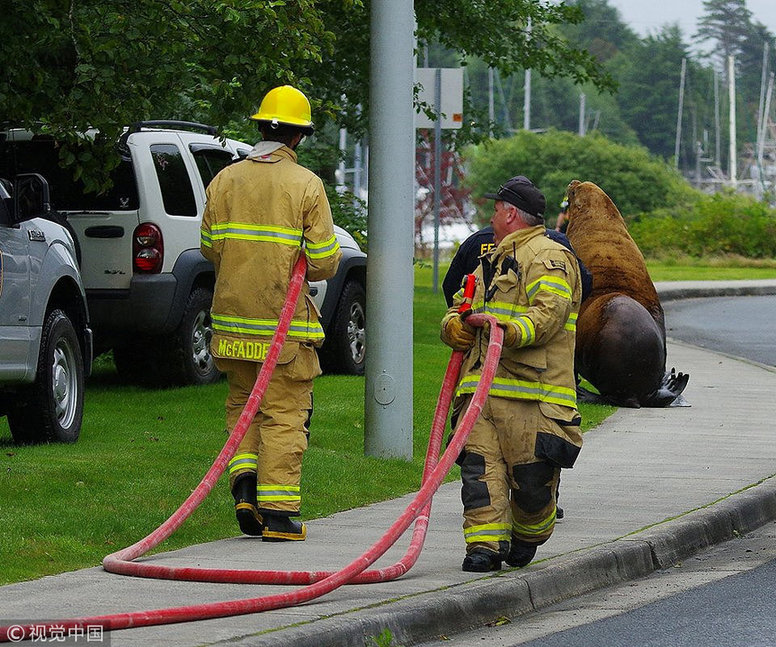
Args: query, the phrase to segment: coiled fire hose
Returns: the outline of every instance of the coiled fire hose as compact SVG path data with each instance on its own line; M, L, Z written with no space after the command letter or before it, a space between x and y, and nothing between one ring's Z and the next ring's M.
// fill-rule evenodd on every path
M503 340L503 331L491 315L471 314L466 321L477 328L489 323L490 339L479 384L445 452L438 458L448 414L463 358L463 352L453 352L445 374L433 420L420 489L412 501L381 538L360 556L339 571L286 572L280 571L190 568L170 567L132 561L148 552L172 534L193 512L207 496L231 459L257 411L275 366L300 294L307 263L302 255L295 265L287 297L272 344L245 408L227 442L198 486L180 507L159 527L143 539L130 546L105 557L103 563L105 570L115 573L164 579L217 582L281 584L306 584L295 591L254 598L89 617L78 617L47 622L0 627L0 642L17 642L34 637L39 639L74 630L99 626L105 631L241 615L294 606L322 596L345 584L384 582L398 578L413 566L421 552L428 526L431 499L462 449L474 423L480 414L497 367ZM366 570L401 537L413 520L417 520L407 552L397 563L381 569Z

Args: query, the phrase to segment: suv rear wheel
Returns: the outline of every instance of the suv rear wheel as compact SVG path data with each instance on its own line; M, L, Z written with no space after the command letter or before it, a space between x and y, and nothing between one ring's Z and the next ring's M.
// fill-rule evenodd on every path
M196 288L190 294L179 326L173 335L162 342L159 351L159 361L162 372L166 381L176 384L206 385L216 382L221 376L210 353L209 345L212 334L210 311L213 293L207 288Z
M84 374L81 348L72 322L64 311L56 308L48 314L43 326L41 345L35 382L20 392L8 411L8 422L14 440L19 443L30 443L44 441L76 442L80 433L84 396Z
M212 334L210 312L212 293L208 288L195 288L189 296L178 329L169 336L139 336L134 339L134 344L124 344L113 346L114 363L120 376L129 382L149 386L165 386L206 385L216 382L221 376L210 353L209 345Z

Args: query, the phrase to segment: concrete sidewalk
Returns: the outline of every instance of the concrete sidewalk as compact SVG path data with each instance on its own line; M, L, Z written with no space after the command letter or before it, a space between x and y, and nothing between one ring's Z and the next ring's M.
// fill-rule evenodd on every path
M178 647L217 644L248 646L363 646L388 627L396 645L409 645L481 625L502 616L514 616L620 581L636 578L673 564L700 549L751 530L776 517L776 445L774 438L776 370L678 343L670 343L668 365L692 375L685 396L691 407L659 409L622 409L585 435L585 445L575 468L564 472L560 498L567 515L528 567L485 576L460 571L464 551L458 483L447 484L435 495L427 541L417 565L404 577L389 583L347 586L302 606L250 615L117 631L105 636L112 646L164 645ZM0 624L116 613L258 597L290 590L294 587L173 582L118 576L93 568L0 588ZM143 558L154 563L248 569L337 570L373 545L413 498L409 496L308 522L308 541L297 544L267 544L245 537L224 540ZM393 563L406 549L410 532L376 564L380 567ZM721 285L682 284L682 290L708 288L722 289ZM776 280L766 293L776 293ZM767 289L746 284L743 289Z

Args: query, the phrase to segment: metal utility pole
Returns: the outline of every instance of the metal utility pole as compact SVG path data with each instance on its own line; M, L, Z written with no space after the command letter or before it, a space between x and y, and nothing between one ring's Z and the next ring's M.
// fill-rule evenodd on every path
M489 128L489 136L493 137L493 127L495 116L494 93L494 69L490 66L488 69L488 106Z
M441 211L441 162L442 150L441 139L442 135L441 120L441 97L442 93L441 68L436 68L434 82L434 104L437 111L434 130L434 198L433 202L434 226L433 269L433 293L437 295L438 287L440 209Z
M768 74L768 56L769 46L766 41L763 48L763 57L761 75L761 84L758 108L757 139L759 141L763 125L763 116L766 82Z
M504 119L505 130L508 132L512 131L511 121L509 112L509 108L503 89L500 77L496 69L494 76L499 94L502 104Z
M719 74L714 70L714 81L715 119L715 165L719 168L721 168L721 126L720 109L719 86Z
M586 96L583 92L580 95L579 119L578 126L578 136L585 136L586 112Z
M774 88L774 73L770 73L768 85L764 100L762 119L762 126L757 145L757 166L759 174L758 179L758 198L761 199L765 186L764 153L765 140L767 136L768 124L768 116L770 113L771 101Z
M531 69L525 69L524 86L524 100L523 123L523 130L530 130L531 110Z
M340 128L339 133L339 146L340 158L335 176L337 185L336 186L337 191L341 194L346 191L346 164L345 162L347 146L347 130L344 128Z
M729 107L729 128L730 132L729 149L729 175L731 186L735 189L737 185L737 177L736 140L737 136L736 129L736 101L735 78L735 59L731 54L728 58Z
M531 69L529 68L525 70L524 83L524 100L523 123L523 129L527 131L530 130L531 112ZM527 38L530 39L532 28L532 22L529 16L527 26Z
M366 365L365 396L365 454L372 456L411 459L413 423L413 326L414 140L413 84L414 80L414 13L412 0L373 0L371 7L370 111L369 182L370 194L368 224L370 242L367 277L367 337L369 344Z
M677 123L675 143L675 152L674 156L675 160L675 168L679 168L679 161L681 137L684 94L686 67L687 59L683 57L682 61L680 77L679 102L677 119Z

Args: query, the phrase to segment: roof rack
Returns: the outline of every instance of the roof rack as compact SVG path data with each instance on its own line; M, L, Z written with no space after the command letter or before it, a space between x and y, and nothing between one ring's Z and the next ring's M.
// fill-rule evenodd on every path
M199 130L213 136L218 134L217 128L209 125L193 122L174 120L147 120L136 122L129 126L120 137L116 145L118 151L124 161L129 159L130 154L127 144L127 140L130 134L142 131L145 128L171 128L187 130Z
M175 120L147 120L133 123L129 128L129 132L138 132L145 128L174 128L188 130L200 130L211 135L216 135L218 131L216 127L200 123Z

